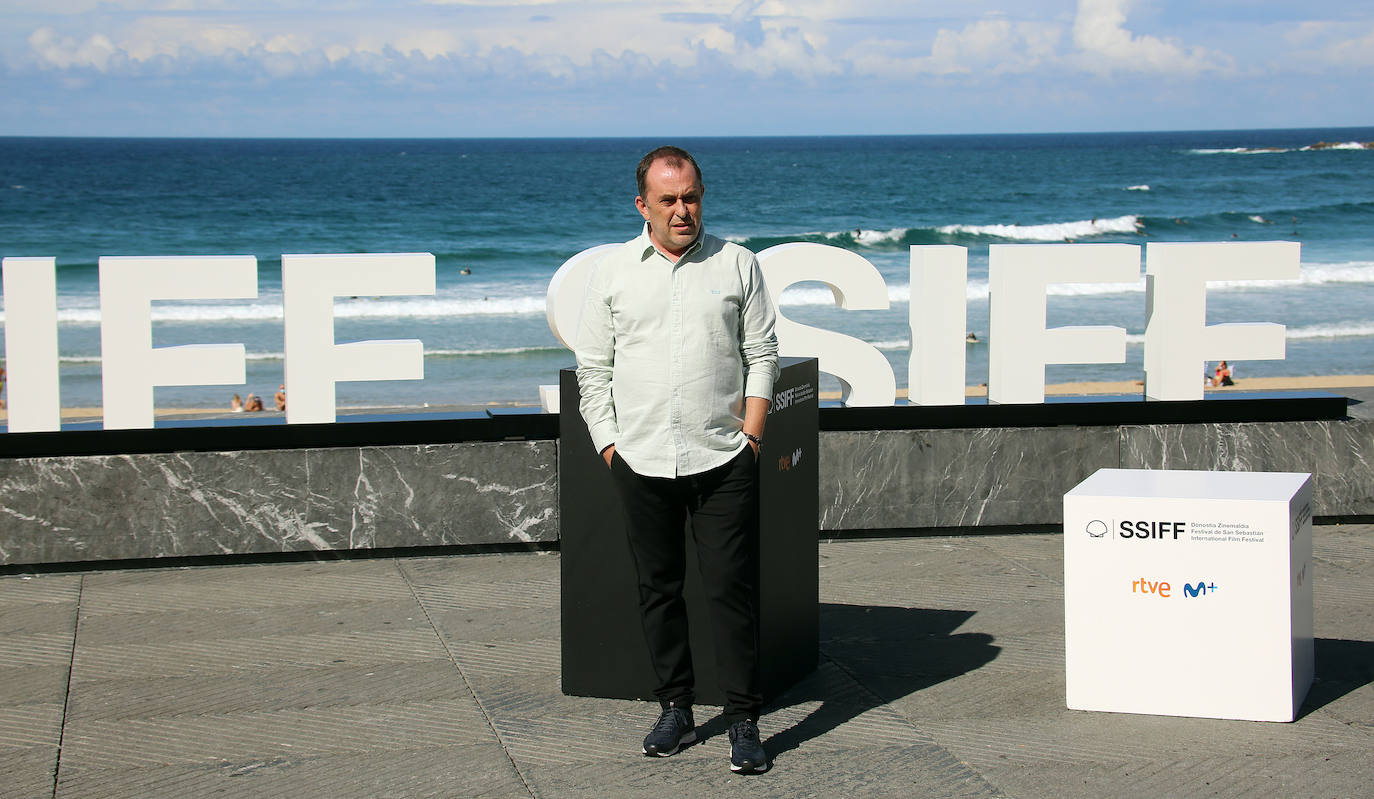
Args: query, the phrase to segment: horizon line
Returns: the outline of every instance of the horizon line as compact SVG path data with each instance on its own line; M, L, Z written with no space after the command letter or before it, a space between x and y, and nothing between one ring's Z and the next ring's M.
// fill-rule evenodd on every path
M529 135L443 136L390 135L370 136L290 135L101 135L0 133L0 139L145 140L172 141L183 140L239 141L566 141L611 140L632 141L671 138L679 140L760 139L923 138L945 138L979 136L1019 137L1050 136L1075 136L1147 134L1181 134L1272 133L1313 131L1374 130L1374 124L1355 125L1284 127L1171 129L1167 128L999 132L917 133L717 134L664 135L660 134L560 136Z

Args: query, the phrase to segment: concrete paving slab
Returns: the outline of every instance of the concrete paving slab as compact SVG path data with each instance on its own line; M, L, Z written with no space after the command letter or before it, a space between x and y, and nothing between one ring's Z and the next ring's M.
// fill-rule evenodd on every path
M52 793L58 759L58 749L57 745L14 748L0 744L0 786L3 786L4 796L27 797L50 797Z
M0 797L399 797L422 796L526 797L719 796L836 797L1368 796L1374 770L1374 525L1317 526L1314 536L1317 680L1297 722L1280 724L1070 711L1064 706L1062 540L1052 533L828 542L821 545L821 667L768 706L760 727L777 764L769 774L746 778L728 774L728 744L717 707L696 708L702 741L669 759L645 758L637 752L657 710L649 703L565 696L560 689L558 556L545 553L263 564L0 578ZM1149 674L1144 662L1130 665L1123 678Z
M202 764L64 772L58 787L57 797L99 797L103 799L147 799L151 797L227 797L231 799L263 799L267 797L331 797L335 799L410 799L414 797L472 797L476 799L528 799L531 793L498 744L486 743L413 750L378 749L373 751L323 755L290 755L238 760L218 760Z
M455 669L449 660L437 658L419 662L391 662L353 666L337 665L325 668L290 667L159 678L105 679L89 684L78 684L72 692L67 712L68 722L90 719L108 720L230 713L265 712L322 707L368 705L383 696L389 702L406 704L430 701L471 699L472 694L461 680L455 678Z

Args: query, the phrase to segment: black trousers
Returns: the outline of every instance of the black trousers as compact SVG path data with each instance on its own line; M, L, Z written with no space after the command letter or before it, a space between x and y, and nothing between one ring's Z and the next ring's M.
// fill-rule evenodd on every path
M636 570L641 619L657 683L656 696L662 704L690 705L694 699L695 682L683 590L686 565L686 522L690 519L710 622L720 687L726 699L724 715L728 723L747 718L757 720L762 703L759 666L759 571L758 466L751 447L746 447L730 462L701 474L674 478L641 477L616 454L611 467L624 510L629 544Z

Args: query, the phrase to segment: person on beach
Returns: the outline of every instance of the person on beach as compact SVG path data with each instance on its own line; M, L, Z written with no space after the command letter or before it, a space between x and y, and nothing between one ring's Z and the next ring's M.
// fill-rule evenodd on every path
M625 518L629 548L637 575L640 615L656 682L661 713L641 746L645 756L670 756L697 739L692 709L695 684L683 587L686 567L684 522L690 518L714 641L731 750L730 771L761 774L772 766L757 728L763 697L759 664L759 575L758 456L778 366L775 314L755 255L746 249L705 233L702 223L703 180L695 158L678 147L661 147L638 162L636 207L646 222L640 235L600 259L590 276L576 348L581 409L593 442L611 471Z
M1211 387L1233 386L1234 382L1232 376L1232 372L1227 362L1223 359L1217 366L1213 377L1210 381Z
M286 397L284 384L281 384L274 396L274 403L277 411L282 412L286 411Z
M254 394L250 393L246 401L245 408L246 411L253 412L262 411L264 407L262 399Z
M0 409L5 409L6 407L5 401L3 397L3 393L6 373L4 367L0 365Z
M244 405L243 401L237 393L232 395L231 402L231 412L244 412Z

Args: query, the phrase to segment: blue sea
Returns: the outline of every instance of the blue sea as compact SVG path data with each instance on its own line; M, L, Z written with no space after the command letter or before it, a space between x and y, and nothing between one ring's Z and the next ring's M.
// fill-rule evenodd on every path
M231 393L271 395L283 377L282 253L431 252L438 259L436 296L338 299L336 340L419 338L425 351L425 380L339 383L338 403L349 407L538 402L538 389L574 360L550 332L544 313L547 282L562 262L587 247L634 237L642 224L633 204L635 162L659 139L325 140L0 138L0 255L57 257L62 404L99 406L101 372L97 259L104 255L252 254L259 260L259 297L249 300L154 303L154 345L244 342L249 355L246 385L158 388L159 407L226 407ZM693 151L704 168L706 229L756 250L798 240L852 249L874 264L888 283L890 309L845 312L819 284L801 284L786 292L781 311L791 319L869 340L890 358L899 387L906 387L910 244L953 244L969 248L968 325L981 341L968 346L968 383L987 381L988 246L1010 242L1301 241L1302 273L1297 281L1213 286L1209 293L1208 322L1268 321L1288 326L1287 359L1236 364L1238 382L1248 376L1374 373L1374 148L1374 128L1151 133L686 139L673 141ZM1048 367L1048 381L1141 380L1145 295L1140 286L1055 286L1049 299L1049 325L1112 324L1128 329L1128 363Z

